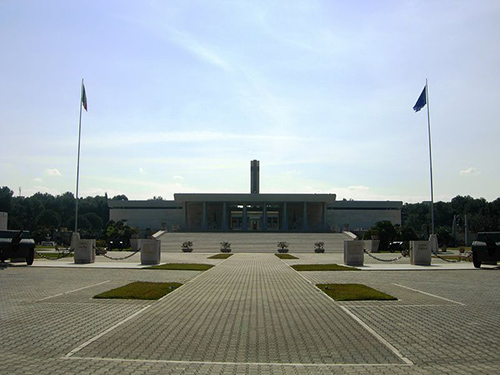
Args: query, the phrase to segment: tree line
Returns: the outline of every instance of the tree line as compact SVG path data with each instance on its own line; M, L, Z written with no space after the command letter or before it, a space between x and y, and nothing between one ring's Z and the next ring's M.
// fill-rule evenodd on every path
M478 232L485 232L500 231L500 198L488 203L484 198L475 198L468 196L456 196L449 202L434 202L434 214L435 232L440 246L454 246L469 245L475 238ZM403 223L399 226L387 221L379 222L372 228L363 234L363 238L368 239L374 235L381 240L380 248L386 249L391 241L427 240L431 232L431 214L430 201L422 203L404 204L401 213Z
M70 192L55 196L47 193L37 193L29 197L13 196L12 190L5 186L0 188L0 212L8 212L8 229L17 230L22 229L31 233L35 241L39 242L53 237L55 232L71 232L75 225L75 209L76 203L75 196ZM110 225L114 227L116 223L110 223L109 218L108 197L106 193L104 196L99 196L79 198L78 217L78 228L83 237L104 238ZM127 200L127 196L119 195L111 199ZM118 226L123 227L123 223Z

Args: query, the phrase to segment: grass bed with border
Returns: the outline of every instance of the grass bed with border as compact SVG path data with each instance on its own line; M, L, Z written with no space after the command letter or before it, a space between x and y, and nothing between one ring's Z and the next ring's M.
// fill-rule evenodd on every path
M209 257L206 259L226 259L232 256L233 254L224 253L220 253Z
M210 269L215 266L212 265L204 264L179 263L168 263L166 264L158 265L145 268L145 269L164 270L177 270L198 271L205 271Z
M302 264L300 265L292 265L291 267L297 271L360 271L360 269L353 267L344 266L336 264Z
M317 284L316 286L330 297L336 301L355 301L374 300L378 301L383 300L397 300L397 298L362 284Z
M276 256L280 259L299 259L299 258L294 256L290 254L284 253L276 253L275 256Z
M137 281L126 285L97 295L92 297L98 299L129 299L152 300L157 300L181 286L182 284L173 282L167 283L141 282Z

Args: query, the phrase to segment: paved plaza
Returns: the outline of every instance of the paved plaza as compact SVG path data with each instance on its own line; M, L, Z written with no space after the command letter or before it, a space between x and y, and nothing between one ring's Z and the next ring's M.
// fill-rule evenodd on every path
M134 258L118 262L99 260L94 264L79 267L66 261L37 261L30 267L20 264L0 266L0 374L363 374L500 374L500 301L499 270L493 267L475 270L469 262L453 268L447 265L400 270L396 267L375 268L375 260L369 260L365 271L319 272L296 272L289 265L300 264L341 262L339 251L324 254L298 253L299 260L281 260L270 253L237 253L226 260L209 260L210 253L174 253L167 250L162 255L162 262L185 262L215 264L214 268L206 272L151 270L141 269ZM96 300L92 296L133 281L182 282L183 286L158 301ZM316 283L362 283L398 297L397 301L335 302L314 287Z

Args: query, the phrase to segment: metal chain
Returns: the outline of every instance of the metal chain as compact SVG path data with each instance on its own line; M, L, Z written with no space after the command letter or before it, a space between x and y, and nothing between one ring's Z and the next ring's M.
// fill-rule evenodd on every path
M472 258L472 252L465 256L463 258L461 254L459 254L459 258L458 260L448 259L437 254L436 252L432 251L432 254L438 258L446 262L453 263L457 263L459 262L468 260L471 256Z
M131 257L141 250L141 248L139 248L131 254L123 257L118 258L112 257L109 256L105 254L100 254L107 258L111 260L117 260L115 261L123 260L127 259ZM95 247L94 249L96 249Z
M367 255L376 260L383 262L394 262L399 260L403 258L404 257L408 256L406 249L401 251L401 256L391 259L387 259L379 258L371 254L371 253L364 249L364 251Z
M69 251L60 251L59 248L55 247L58 252L58 256L56 257L50 257L46 256L39 252L35 250L36 255L41 258L49 260L56 260L64 258L69 256L74 252L74 248L64 249Z

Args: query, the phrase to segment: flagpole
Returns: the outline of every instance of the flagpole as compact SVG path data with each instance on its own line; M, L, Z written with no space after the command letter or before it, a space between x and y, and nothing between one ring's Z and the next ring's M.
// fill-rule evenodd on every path
M433 184L433 170L432 159L431 136L430 113L429 93L429 89L427 79L426 80L426 100L427 108L428 128L429 150L430 173L430 177L431 199L431 234L435 234L434 212L433 205L434 201Z
M77 232L78 228L78 211L79 189L79 180L80 158L80 148L81 132L81 128L82 110L83 104L82 97L83 99L84 81L82 77L82 82L80 100L80 105L79 124L78 147L77 158L77 162L76 185L76 193L75 216L75 232Z

